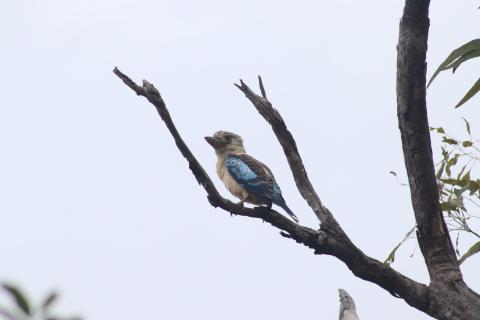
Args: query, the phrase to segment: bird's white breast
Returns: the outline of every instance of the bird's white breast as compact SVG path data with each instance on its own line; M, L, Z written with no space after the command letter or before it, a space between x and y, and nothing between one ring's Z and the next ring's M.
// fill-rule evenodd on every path
M229 173L226 167L224 157L219 157L217 163L216 167L217 169L217 173L220 179L222 180L226 187L233 195L242 200L244 200L248 197L249 193L238 184Z

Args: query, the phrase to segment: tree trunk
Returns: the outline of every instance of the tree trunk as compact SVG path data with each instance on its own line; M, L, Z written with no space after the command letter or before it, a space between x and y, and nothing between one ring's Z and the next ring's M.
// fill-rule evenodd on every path
M480 320L480 296L470 289L464 282L440 205L437 184L434 170L426 103L426 58L429 23L428 13L429 7L429 0L406 0L403 14L400 24L397 63L397 112L404 156L410 187L412 203L417 224L417 237L429 274L431 282L428 288L428 294L429 298L421 308L425 308L425 312L438 319L447 320Z

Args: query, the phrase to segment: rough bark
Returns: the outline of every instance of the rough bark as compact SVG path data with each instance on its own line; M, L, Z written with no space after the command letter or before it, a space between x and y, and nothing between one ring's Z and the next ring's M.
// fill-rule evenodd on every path
M428 10L429 0L407 0L405 6L404 13L400 25L397 65L397 91L398 117L404 155L410 187L412 203L417 223L417 238L428 269L431 281L463 280L447 227L444 221L438 194L432 154L426 104L426 56L429 25Z
M191 152L176 129L160 93L153 85L144 80L143 86L139 86L115 67L114 72L131 89L151 102L166 125L179 150L189 163L189 168L207 193L207 197L212 206L220 208L232 214L261 219L282 231L282 236L292 239L314 250L315 254L325 254L333 256L345 263L355 276L378 285L393 295L402 298L410 305L437 319L446 320L480 320L480 296L472 290L464 283L440 207L431 148L426 106L426 55L429 23L428 14L429 0L406 0L400 27L397 67L397 97L399 128L401 132L403 149L411 191L411 195L418 231L418 241L428 269L431 281L428 286L415 281L403 275L387 265L366 255L352 243L332 214L323 204L310 182L294 139L281 116L268 99L260 77L259 81L261 96L256 94L242 81L236 85L247 97L266 121L270 124L283 149L299 191L321 222L320 229L315 230L297 224L275 211L263 207L249 208L237 205L221 196L206 172Z
M456 319L467 320L480 319L480 296L468 287L464 282L440 205L437 185L435 175L427 113L426 96L426 72L427 68L426 57L429 26L429 0L406 0L403 14L400 24L397 63L397 112L404 156L410 187L412 203L417 224L417 238L430 276L428 314L438 319L452 320Z

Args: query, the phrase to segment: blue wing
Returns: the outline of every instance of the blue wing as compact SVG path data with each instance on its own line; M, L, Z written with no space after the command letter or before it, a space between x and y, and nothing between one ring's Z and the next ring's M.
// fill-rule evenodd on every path
M281 207L291 216L294 221L298 222L298 218L296 216L287 205L282 195L280 188L276 182L272 173L267 166L254 158L246 154L242 154L238 155L230 155L225 158L226 167L229 173L237 183L250 193L254 195L256 199L270 206L272 202Z
M239 185L243 187L247 191L255 196L260 201L267 204L271 203L273 198L274 188L279 190L278 186L274 187L276 184L270 170L264 164L250 156L245 154L238 155L230 155L225 158L226 167L229 173Z

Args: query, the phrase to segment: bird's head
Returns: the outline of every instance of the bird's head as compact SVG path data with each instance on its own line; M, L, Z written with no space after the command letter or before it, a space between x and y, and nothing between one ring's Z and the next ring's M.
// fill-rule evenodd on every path
M226 131L217 131L212 137L208 136L204 138L215 150L218 155L236 153L245 153L245 150L243 146L243 142L242 138L238 135L234 133Z

